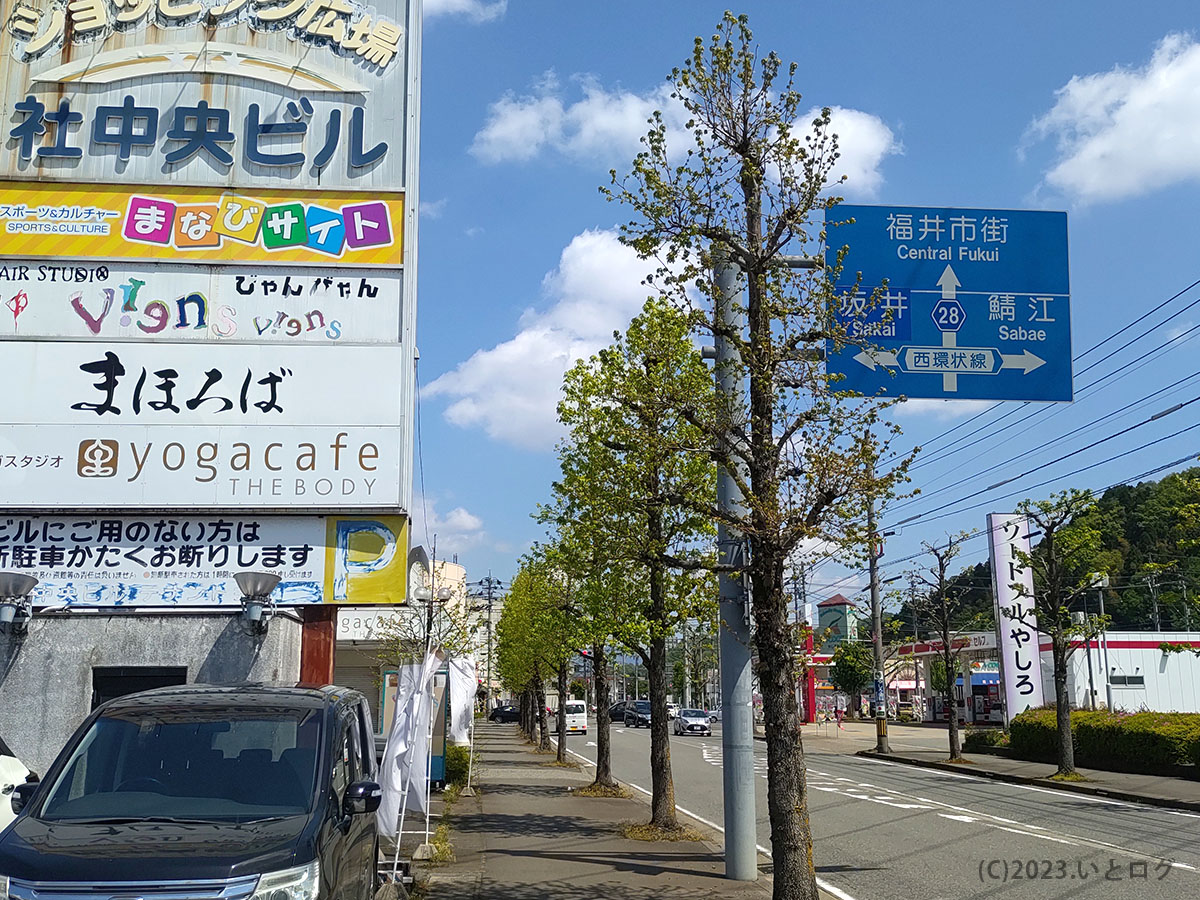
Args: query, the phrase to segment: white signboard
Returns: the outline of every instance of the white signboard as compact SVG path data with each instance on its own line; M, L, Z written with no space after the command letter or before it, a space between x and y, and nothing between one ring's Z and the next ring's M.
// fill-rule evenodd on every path
M90 426L10 426L0 429L0 497L11 508L238 508L375 509L403 507L402 481L404 451L399 428L322 425L256 427L193 425L157 427L96 422Z
M419 22L414 4L403 0L288 2L277 0L138 0L13 0L5 5L0 34L0 109L9 141L0 150L0 172L4 177L77 182L152 184L166 180L182 184L398 191L405 187L407 145L416 131L408 100L416 96Z
M400 345L355 346L175 344L17 341L2 344L6 389L0 393L0 421L8 425L86 425L94 436L118 439L121 426L162 426L156 442L159 447L182 425L230 426L266 430L288 425L399 426L403 422L400 374L412 365Z
M381 639L386 632L402 619L409 619L421 615L421 610L411 607L398 609L344 608L340 610L337 618L336 639L354 641L376 641Z
M261 268L32 259L0 259L0 338L178 342L185 341L336 344L398 342L400 338L402 276L399 270L304 267L300 266Z
M1020 554L1030 552L1028 519L1015 514L989 514L987 518L998 639L1005 696L1005 710L1009 720L1026 709L1039 707L1044 703L1036 613L1033 602L1033 579L1031 570L1021 564ZM1021 585L1024 595L1012 586Z
M32 575L40 580L31 597L36 607L239 607L242 595L233 576L239 571L267 571L281 577L271 599L281 605L301 605L326 602L399 603L405 599L404 556L396 550L407 543L407 525L403 517L262 516L169 516L150 514L119 516L80 512L34 516L0 516L0 569ZM355 542L359 534L371 540Z

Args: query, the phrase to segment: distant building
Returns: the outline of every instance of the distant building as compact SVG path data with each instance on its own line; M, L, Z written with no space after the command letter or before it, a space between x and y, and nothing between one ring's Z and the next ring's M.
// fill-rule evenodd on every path
M842 641L859 641L858 625L863 614L853 602L839 593L817 604L818 620L816 632L816 639L822 651L830 652Z

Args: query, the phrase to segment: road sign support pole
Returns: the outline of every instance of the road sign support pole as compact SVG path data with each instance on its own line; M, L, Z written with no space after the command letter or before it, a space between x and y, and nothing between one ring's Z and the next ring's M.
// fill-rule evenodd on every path
M725 844L725 876L731 880L752 881L758 878L753 751L753 721L749 614L742 573L719 573L719 634L722 712L722 741ZM741 333L745 325L743 312L738 309L737 269L719 247L714 251L716 281L719 293L715 314L719 325L715 339L715 389L730 414L731 424L744 422L745 389L738 350L722 333ZM719 466L717 483L718 507L737 518L746 514L743 495L728 471ZM724 563L741 564L745 554L742 534L723 523L718 525L718 561Z

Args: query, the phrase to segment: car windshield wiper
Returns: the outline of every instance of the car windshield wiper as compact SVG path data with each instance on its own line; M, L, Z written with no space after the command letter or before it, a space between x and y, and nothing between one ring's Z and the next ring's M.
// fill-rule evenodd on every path
M139 823L158 824L220 824L216 821L211 819L201 819L158 816L130 816L128 817L117 817L78 819L64 819L56 820L69 824L102 825L135 824Z

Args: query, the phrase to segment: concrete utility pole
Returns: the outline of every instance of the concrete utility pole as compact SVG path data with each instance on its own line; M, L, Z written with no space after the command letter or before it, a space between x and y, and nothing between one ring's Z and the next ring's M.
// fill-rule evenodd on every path
M749 614L743 573L719 572L719 647L722 719L723 785L725 840L725 877L750 882L758 878L753 751L753 721ZM715 313L718 327L715 342L715 388L730 414L730 428L745 423L745 386L738 348L724 336L728 332L743 334L746 320L738 302L737 269L722 248L714 249L716 282L719 293ZM717 506L736 518L746 515L745 501L732 475L723 467L718 467ZM744 541L742 534L723 522L718 524L718 563L740 567L745 562Z
M877 739L876 753L890 753L887 729L887 706L882 633L882 615L878 569L878 559L877 546L881 539L876 532L875 509L874 496L869 496L868 500L867 521L869 546L868 550L874 667L874 690Z

